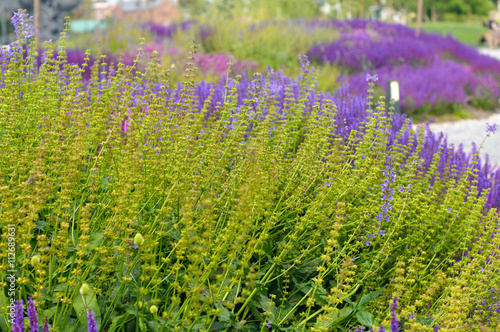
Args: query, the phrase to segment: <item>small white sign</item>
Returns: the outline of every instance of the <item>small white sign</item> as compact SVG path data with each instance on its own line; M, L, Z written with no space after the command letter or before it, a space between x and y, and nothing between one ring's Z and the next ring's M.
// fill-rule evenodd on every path
M391 99L395 99L393 100L398 101L400 100L399 86L399 82L397 81L391 81L390 84L390 93Z

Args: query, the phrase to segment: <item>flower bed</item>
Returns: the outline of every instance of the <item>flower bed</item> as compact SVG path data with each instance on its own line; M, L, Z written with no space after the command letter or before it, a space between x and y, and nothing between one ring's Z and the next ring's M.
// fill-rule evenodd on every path
M270 70L266 75L242 75L217 83L195 82L192 52L185 81L173 87L155 62L147 64L143 74L118 63L113 73L95 64L89 81L83 80L81 70L66 63L64 52L55 60L48 51L38 72L31 43L26 46L27 58L23 60L21 41L15 42L7 62L3 57L0 92L0 205L1 216L0 273L3 281L13 273L17 284L12 294L4 286L0 314L8 319L7 301L34 299L28 314L60 330L143 331L302 330L321 331L367 327L382 330L470 330L479 326L493 328L499 324L498 218L500 172L478 158L446 145L446 139L421 127L414 132L410 118L387 111L369 96L351 96L346 86L333 94L316 92L312 69L305 56L301 58L302 74L295 80ZM7 331L18 322L0 319L0 328ZM486 136L493 134L496 126L488 125ZM23 310L17 302L18 319Z

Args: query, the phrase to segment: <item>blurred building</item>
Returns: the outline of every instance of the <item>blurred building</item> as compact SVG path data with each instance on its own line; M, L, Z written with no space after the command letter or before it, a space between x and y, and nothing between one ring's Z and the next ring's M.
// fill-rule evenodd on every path
M64 29L65 17L68 15L84 1L82 0L40 0L39 28L40 34L40 39L42 42L50 39L55 39L59 37L60 33ZM14 37L12 33L13 29L9 21L12 16L12 13L17 11L19 8L26 9L29 15L32 16L34 11L34 0L0 0L0 43L5 44L12 42Z
M111 18L116 19L129 19L135 21L152 21L158 24L168 24L178 17L179 11L178 0L149 0L149 16L147 11L148 3L146 0L93 0L93 9L94 19L98 20L102 20Z

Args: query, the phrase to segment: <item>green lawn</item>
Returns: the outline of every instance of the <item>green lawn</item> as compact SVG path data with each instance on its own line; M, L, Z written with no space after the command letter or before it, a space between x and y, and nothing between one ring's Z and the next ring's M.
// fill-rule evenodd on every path
M449 34L457 39L462 42L470 45L477 46L477 42L481 35L488 30L479 23L474 24L470 24L463 22L423 22L422 25L422 29L427 32L434 33L438 33L444 35L444 36ZM410 27L415 28L417 24L410 24Z

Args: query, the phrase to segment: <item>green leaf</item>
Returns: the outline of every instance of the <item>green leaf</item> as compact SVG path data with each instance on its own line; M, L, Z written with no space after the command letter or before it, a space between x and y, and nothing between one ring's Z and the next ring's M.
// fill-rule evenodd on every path
M368 303L376 298L383 292L383 288L379 289L363 296L359 301L356 307L359 309L365 309L368 304Z
M279 321L283 320L286 315L288 319L289 318L297 311L297 307L287 301L284 301L283 306L280 305L278 315L278 319Z
M322 306L327 304L328 303L327 299L328 293L324 288L322 285L318 285L317 289L316 290L315 295L314 297L318 304L322 305Z
M104 239L103 234L102 232L96 232L91 234L90 233L88 245L87 249L90 251L98 247L103 240Z
M73 302L73 307L76 313L78 320L82 325L87 326L87 313L90 308L93 311L96 322L99 327L101 323L101 315L99 305L98 305L95 293L93 291L92 287L89 287L89 294L85 298L85 303L82 296L78 294Z
M353 308L349 306L350 307L345 307L339 311L339 316L342 318L346 317L352 313L353 312Z
M356 312L356 316L358 320L358 322L367 327L372 327L370 326L374 325L374 318L372 314L366 311L362 310Z
M42 230L45 228L46 224L43 220L38 220L36 224L36 228Z
M131 304L128 304L124 306L124 308L126 311L126 312L135 317L137 314L137 310L136 306L135 306Z
M352 300L350 300L349 296L348 298L345 298L344 301L352 305L356 305L355 304Z
M326 328L330 328L338 319L338 312L330 312L330 313L323 315L319 318L318 319L315 324L314 327L318 329L321 328L325 329Z
M224 324L220 322L214 322L210 328L209 332L210 331L222 331L226 329L225 324Z
M73 332L77 330L80 327L82 327L82 325L78 324L76 319L69 317L66 318L68 319L61 319L57 325L58 330L63 331L69 331Z
M56 312L57 308L58 307L54 306L49 309L43 311L39 318L42 325L45 321L45 317L46 318L50 320L53 317Z
M260 308L260 304L256 301L255 300L251 300L249 303L249 308L250 310L253 314L256 320L260 321L264 319L263 315L262 314L257 308Z
M102 181L102 185L105 189L106 187L106 185L110 183L108 177L104 177Z
M5 331L9 331L9 329L7 323L7 313L6 315L2 315L0 318L0 330ZM6 302L4 293L2 291L2 294L0 294L0 306L6 306Z
M128 321L134 318L135 316L130 315L129 313L125 313L125 314L115 317L112 319L112 323L108 331L108 332L112 332L119 328L120 328L125 325Z
M231 319L230 318L231 314L229 310L223 306L223 304L219 301L218 300L215 304L216 308L222 311L218 316L219 320L222 322L230 322Z
M163 326L165 330L165 328L172 328L175 326L169 321L165 321L164 319L157 317L157 321L153 320L148 321L148 326L151 332L152 331L160 331L160 327Z
M271 314L272 315L268 316L269 319L274 322L277 320L277 310L276 306L272 305L271 304L272 300L269 298L263 295L260 295L261 300L260 298L259 304L260 304L262 309L266 312L270 312Z

